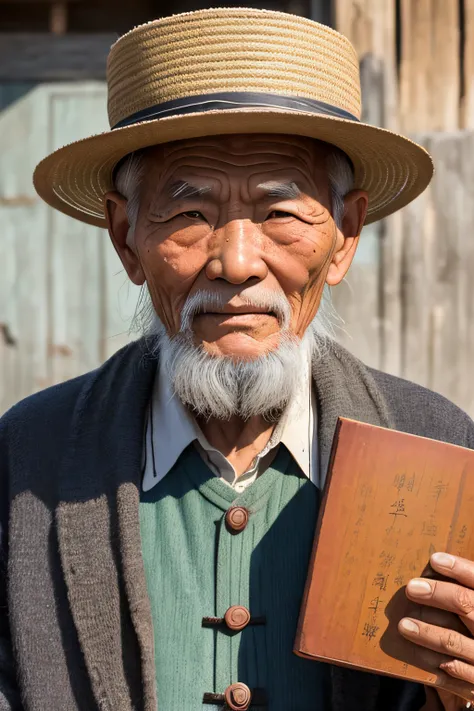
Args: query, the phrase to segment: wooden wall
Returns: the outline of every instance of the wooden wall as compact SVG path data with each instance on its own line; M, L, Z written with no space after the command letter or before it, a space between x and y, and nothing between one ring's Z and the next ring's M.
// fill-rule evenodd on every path
M360 250L345 284L335 295L336 305L346 316L350 336L341 335L342 340L370 364L437 390L456 402L474 416L474 381L471 372L474 361L474 268L472 239L474 191L472 160L474 117L474 0L334 0L336 28L348 36L359 54L364 111L363 120L409 135L427 147L434 157L436 172L432 185L424 195L402 211L370 228L371 236L368 253ZM348 305L352 287L355 296Z
M376 87L367 77L363 88L366 100L372 107L377 106L382 122L389 128L397 127L404 133L416 133L430 131L451 131L464 128L474 128L474 0L360 0L333 0L336 28L348 37L357 49L363 70L365 64L371 64L378 80Z
M442 393L474 416L474 167L472 159L474 148L474 131L451 133L430 133L418 136L418 140L429 150L435 161L436 171L432 184L422 196L380 226L378 237L365 246L364 241L371 226L363 231L359 253L346 281L333 293L337 311L345 318L347 334L341 332L340 340L351 350L373 366L414 381Z
M72 140L106 128L105 89L100 81L59 85L47 84L38 87L0 114L0 254L2 262L0 285L0 412L31 393L94 368L129 339L128 329L139 291L130 285L105 233L48 209L35 194L30 178L36 163L51 150ZM434 155L437 171L431 188L413 204L380 225L365 228L356 260L345 283L333 291L335 306L346 323L338 338L353 352L369 364L403 376L440 391L474 415L474 241L471 235L474 223L474 131L420 134L419 139ZM365 63L363 71L375 73L374 87L385 86L383 65ZM366 111L379 111L375 100Z
M0 413L26 395L94 368L128 340L128 330L137 295L129 284L103 230L84 225L48 208L36 195L31 180L35 164L48 153L74 139L106 129L105 88L101 81L69 84L45 84L36 88L0 115L0 248L1 266L0 289Z

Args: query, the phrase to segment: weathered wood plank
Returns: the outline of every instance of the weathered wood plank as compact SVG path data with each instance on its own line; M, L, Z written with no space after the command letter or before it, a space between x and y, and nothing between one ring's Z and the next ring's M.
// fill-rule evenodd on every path
M77 373L93 369L100 361L100 349L103 303L101 282L103 278L100 240L104 238L103 230L92 228L53 210L50 214L50 230L52 273L50 289L51 295L51 319L52 337L50 345L50 358L52 366L52 378L55 383L73 377ZM104 128L105 118L105 96L103 90L85 93L75 91L72 87L69 92L50 92L48 120L51 138L50 151L67 143L71 138L94 133Z
M31 97L27 96L5 110L0 117L0 134L3 138L0 159L0 250L2 256L2 276L0 280L0 321L3 325L3 348L0 354L0 369L3 374L1 387L0 411L5 410L19 399L39 390L47 384L47 277L48 273L46 239L45 209L35 192L30 178L35 164L46 152L43 124L38 121L38 116L46 110L46 98L40 91L32 107Z
M372 50L372 25L370 13L370 0L359 0L355 3L354 0L335 0L334 5L335 25L337 30L350 39L360 58Z
M15 235L12 225L7 223L5 209L0 206L0 218L2 226L0 233L0 253L2 257L2 277L0 281L0 414L9 408L14 402L19 390L17 375L18 369L18 343L17 314L15 294L16 268Z
M459 149L460 165L459 180L462 185L462 201L460 205L460 211L456 218L458 226L458 248L460 256L460 273L458 278L459 339L457 345L460 368L459 379L459 396L456 402L474 417L474 379L473 374L474 352L474 286L473 282L474 268L474 240L472 236L474 221L474 167L472 159L474 148L474 132L463 132Z
M446 2L446 0L432 0L433 35L431 47L432 51L430 69L430 113L431 123L423 127L422 130L441 131L452 131L457 129L460 124L459 110L460 92L460 61L459 40L460 36L459 19L459 3L455 1Z
M430 126L430 72L432 53L432 25L431 0L401 0L401 50L400 73L400 125L405 132L410 132L428 130Z
M402 371L402 304L401 299L403 232L403 216L401 211L383 220L380 251L381 261L379 272L380 283L379 288L381 323L380 368L394 375L400 375Z
M134 316L141 289L131 283L117 255L110 242L108 235L104 232L101 244L103 251L103 274L102 283L104 303L103 313L104 317L102 340L101 348L103 361L109 357L117 350L132 340L138 334L130 334L129 330Z
M0 33L0 81L23 81L28 80L39 81L105 79L106 60L110 47L117 38L115 34L74 34L56 35L48 33Z
M464 398L463 383L464 374L461 369L460 354L464 340L460 320L460 282L464 277L464 266L462 256L462 238L460 227L460 220L465 194L461 176L463 139L461 135L454 139L449 135L441 133L432 135L430 147L437 169L430 191L431 202L435 219L427 223L430 238L426 245L431 254L429 260L433 274L433 282L429 307L430 316L429 387L459 402Z
M471 373L474 354L474 330L472 326L474 311L474 244L469 238L474 218L473 197L474 173L471 165L470 152L474 145L474 136L470 133L457 132L453 134L437 133L417 137L433 155L437 171L429 189L403 211L400 295L402 315L402 375L445 395L469 412L474 414L474 387Z
M93 288L86 289L87 282L80 270L88 271L97 260L90 247L94 239L90 228L85 228L88 235L77 235L77 241L73 242L75 226L81 224L65 218L66 224L61 225L59 235L54 232L54 221L59 217L39 199L34 190L31 178L35 165L42 157L59 144L103 128L105 121L105 93L103 85L91 82L84 85L39 87L5 110L0 117L0 136L4 137L0 156L0 251L3 259L2 278L0 282L0 321L1 326L0 367L0 411L4 411L16 401L65 377L71 377L100 363L98 337L88 343L83 361L55 376L52 356L56 343L51 337L61 326L61 321L54 322L53 296L58 294L57 282L67 276L63 292L63 311L72 310L73 314L68 320L73 336L89 329L96 313L96 303L90 304ZM57 117L61 128L59 132L51 119L51 111L55 99L72 109ZM65 248L71 250L69 255L60 263ZM101 282L97 270L93 282ZM78 293L84 303L78 303Z
M447 130L455 130L459 125L460 67L459 37L460 33L459 20L459 2L447 2L443 0L401 0L401 51L400 74L400 124L404 132Z
M474 0L464 0L464 41L463 52L464 84L463 88L464 94L461 106L461 127L466 128L474 128Z
M381 3L374 0L336 0L335 6L336 28L348 37L354 45L360 60L362 99L362 121L396 129L398 120L395 32L396 17L394 0ZM384 284L381 273L385 259L385 277L396 282L398 276L388 273L392 262L388 257L392 248L393 230L384 233L384 225L379 224L364 228L356 257L344 284L334 294L334 301L346 325L346 333L341 335L343 342L360 357L376 367L381 367L384 360L383 324L381 317L384 304ZM391 347L399 349L399 320L396 316L395 302L391 306ZM399 364L397 359L392 359L392 369Z
M427 191L403 210L403 242L400 267L401 287L400 297L401 305L401 376L425 386L429 386L430 362L430 310L433 291L434 271L432 263L433 252L429 247L436 219L430 192ZM430 145L427 139L424 145Z
M332 290L333 302L337 312L344 322L343 330L338 333L338 340L364 362L374 367L380 367L380 322L378 292L379 248L379 230L377 225L370 225L364 229L358 249L349 273L343 282Z

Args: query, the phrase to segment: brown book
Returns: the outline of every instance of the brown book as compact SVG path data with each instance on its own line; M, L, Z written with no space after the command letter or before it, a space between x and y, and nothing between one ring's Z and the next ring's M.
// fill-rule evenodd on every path
M405 585L412 577L436 577L429 565L430 553L442 550L474 560L474 451L457 446L340 418L337 426L329 469L301 611L294 651L301 656L434 685L438 676L419 667L415 645L403 639L396 628L403 616L419 617L420 609L406 598Z

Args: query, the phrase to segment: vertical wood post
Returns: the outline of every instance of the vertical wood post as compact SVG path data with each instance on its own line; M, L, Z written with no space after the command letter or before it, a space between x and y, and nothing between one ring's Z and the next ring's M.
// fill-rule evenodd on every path
M61 35L67 33L67 2L61 1L51 3L50 12L50 31L54 34Z
M459 5L457 0L401 0L401 43L402 47L400 70L400 127L405 132L455 130L460 126L459 113L460 91L460 46Z
M336 306L346 322L349 336L362 338L363 348L358 344L358 355L374 365L396 373L400 371L400 329L399 262L394 255L400 251L400 221L398 216L364 229L355 262L348 274L347 282L354 294L342 286L334 294ZM362 121L396 130L398 126L398 92L396 58L396 15L395 0L335 0L335 16L336 28L348 37L358 53L360 64L363 114ZM351 349L351 340L346 343Z
M464 0L464 44L463 49L464 83L463 89L464 93L461 109L461 127L466 128L474 128L474 0Z

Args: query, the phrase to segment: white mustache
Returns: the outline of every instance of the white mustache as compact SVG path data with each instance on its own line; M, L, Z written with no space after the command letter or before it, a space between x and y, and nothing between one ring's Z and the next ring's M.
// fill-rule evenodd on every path
M287 298L281 293L259 287L249 287L238 294L239 299L247 306L258 308L263 308L274 313L277 317L282 330L288 330L291 319L291 308ZM198 314L215 311L217 309L222 310L229 305L229 297L220 292L213 292L206 290L199 290L187 298L181 313L181 331L190 333L193 319Z

